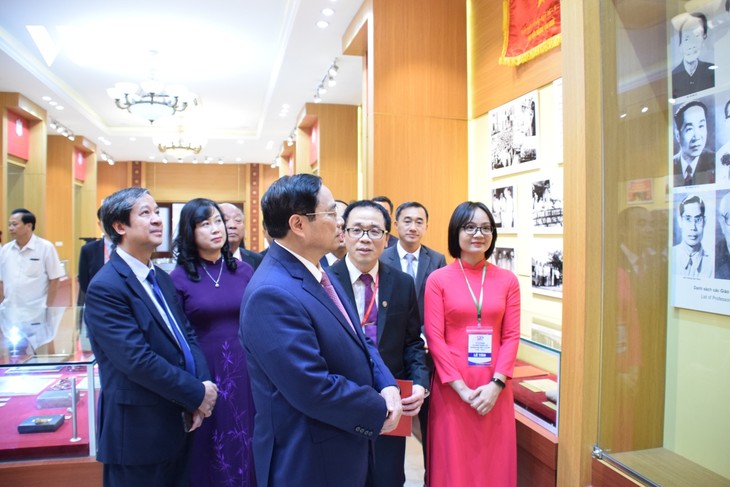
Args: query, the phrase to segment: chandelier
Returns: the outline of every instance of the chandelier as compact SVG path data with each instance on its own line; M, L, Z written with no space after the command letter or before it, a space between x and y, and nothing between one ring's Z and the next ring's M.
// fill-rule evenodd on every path
M166 86L156 79L152 78L139 84L126 82L116 83L114 87L107 90L108 95L114 100L118 108L148 120L152 123L159 119L184 111L190 104L197 105L198 101L196 96L180 85Z
M165 137L159 137L154 139L154 143L158 148L160 152L167 154L176 158L181 159L187 156L200 153L207 141L200 136L192 135L186 132L183 126L179 126L176 132Z

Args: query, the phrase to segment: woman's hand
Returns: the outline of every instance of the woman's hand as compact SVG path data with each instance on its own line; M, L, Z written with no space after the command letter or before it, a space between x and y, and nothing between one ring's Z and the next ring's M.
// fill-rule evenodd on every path
M500 386L493 382L490 382L485 385L480 386L474 390L472 392L468 399L471 407L475 409L479 415L484 415L492 410L502 389Z

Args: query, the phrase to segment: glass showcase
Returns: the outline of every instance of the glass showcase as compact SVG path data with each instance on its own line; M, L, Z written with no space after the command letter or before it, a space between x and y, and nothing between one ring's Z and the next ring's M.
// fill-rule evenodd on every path
M83 309L74 307L52 307L41 309L25 309L0 306L0 461L7 461L95 455L95 407L100 385L94 358L81 317Z
M603 287L599 427L595 453L647 485L730 485L730 423L728 419L730 360L730 126L730 1L714 0L620 2L616 0L601 1L601 64L603 68Z
M554 434L558 434L559 388L560 362L560 351L556 349L533 340L521 338L512 379L516 410L528 417Z

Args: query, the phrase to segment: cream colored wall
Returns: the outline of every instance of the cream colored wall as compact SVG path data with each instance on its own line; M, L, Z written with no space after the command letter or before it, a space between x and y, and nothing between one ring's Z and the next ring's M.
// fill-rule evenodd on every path
M531 223L531 185L534 180L547 176L562 175L562 136L559 128L561 124L556 122L560 116L555 104L562 96L560 87L551 83L538 89L538 112L539 164L537 169L497 177L493 177L489 157L490 149L488 113L469 122L469 174L468 199L482 202L492 208L492 189L509 185L516 185L516 233L498 234L497 246L506 246L515 248L517 263L516 273L520 282L522 304L521 331L522 336L530 338L533 319L560 329L562 320L562 299L532 293L531 274L531 263L532 247L545 239L562 239L562 235L535 233ZM545 368L554 369L555 365L549 361L544 364ZM540 240L534 240L533 235L537 235Z
M730 445L730 422L727 418L727 406L730 402L730 389L728 379L730 375L730 319L726 316L670 307L668 311L666 397L664 432L665 447L725 477L730 479L730 463L727 458Z

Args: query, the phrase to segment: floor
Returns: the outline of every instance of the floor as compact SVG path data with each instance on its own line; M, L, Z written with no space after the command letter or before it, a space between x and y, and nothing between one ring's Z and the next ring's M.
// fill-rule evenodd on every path
M406 456L405 467L406 481L403 487L422 487L424 484L424 468L422 447L420 441L413 436L409 436L406 441Z

